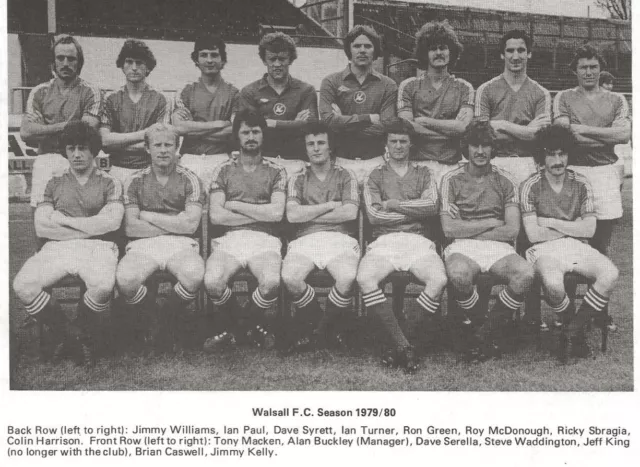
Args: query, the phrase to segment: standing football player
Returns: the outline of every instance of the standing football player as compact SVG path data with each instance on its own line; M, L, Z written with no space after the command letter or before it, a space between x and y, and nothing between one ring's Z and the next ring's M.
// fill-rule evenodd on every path
M618 158L614 150L615 145L629 143L631 128L628 105L624 96L600 88L598 83L601 69L606 66L604 59L594 47L586 45L577 49L570 66L576 75L579 85L575 88L559 92L554 98L554 122L570 129L576 140L575 154L572 169L582 174L590 181L593 191L597 222L596 232L591 241L591 245L607 256L614 224L622 215L622 202L620 190L621 178L624 167L617 164Z
M282 279L297 309L295 317L298 327L293 347L300 350L308 343L312 343L314 329L320 342L340 344L340 333L336 327L341 316L351 303L360 254L359 244L355 237L355 220L358 214L359 196L357 181L353 173L335 164L332 154L332 136L326 124L316 123L305 128L306 151L310 164L302 173L292 176L289 180L286 209L287 219L295 230L294 238L289 245L282 269ZM315 268L328 271L336 281L329 294L323 319L321 309L315 297L315 290L304 281Z
M444 173L456 167L461 158L460 138L473 117L474 95L473 87L466 81L451 75L449 70L454 66L463 49L452 27L446 22L427 22L416 35L415 54L419 68L426 70L421 76L406 79L399 85L397 110L399 117L413 122L416 151L415 159L429 168L438 185Z
M522 185L520 202L524 228L533 246L526 251L527 259L535 265L535 269L542 281L546 299L553 311L560 315L565 312L569 320L567 348L561 341L560 356L563 361L570 356L589 356L584 327L591 314L601 315L617 282L618 270L608 258L586 243L596 231L596 214L591 186L584 176L567 168L574 141L573 134L569 128L554 125L538 131L536 142L539 148L538 159L542 170L528 178ZM564 290L564 275L570 272L575 272L593 281L578 311L575 307ZM559 323L565 321L560 317L555 317Z
M238 100L238 89L224 80L221 73L227 62L226 43L217 35L203 35L196 39L191 57L195 65L201 72L200 80L186 85L176 93L172 121L184 138L180 151L182 155L181 164L196 173L207 187L216 165L227 160L232 147L231 134L231 123L237 110Z
M533 267L523 258L517 254L513 246L520 229L520 216L518 190L509 173L492 164L495 133L488 122L474 121L469 126L463 142L466 146L468 163L444 175L441 186L441 209L440 214L444 236L453 241L444 251L447 275L452 284L458 308L455 312L456 325L467 341L466 355L481 360L492 357L499 358L513 313L519 310L533 281L534 275ZM475 283L479 272L489 272L508 285L500 293L486 323L484 310L480 309L478 292Z
M551 98L548 91L527 75L527 65L532 53L532 40L523 30L513 30L506 33L500 41L500 55L504 63L504 73L479 86L476 94L475 117L489 121L497 136L493 150L494 159L491 164L509 171L518 185L536 170L532 147L536 131L551 124Z
M53 176L47 184L35 212L35 227L37 235L46 242L40 251L27 261L14 279L14 289L29 315L49 327L55 344L54 357L59 356L64 349L65 321L64 312L46 290L68 275L76 275L86 284L86 291L78 305L76 325L81 329L79 333L86 363L92 363L92 338L95 334L102 314L108 309L113 291L118 255L118 249L111 236L120 226L124 212L122 197L122 187L117 179L95 167L94 160L101 148L100 136L97 130L86 122L72 121L66 125L60 136L60 151L69 160L69 167L61 174Z
M360 180L373 168L380 164L385 150L384 125L394 121L396 113L397 86L393 80L373 70L373 63L381 54L381 41L379 35L370 26L356 25L347 35L344 40L344 51L350 62L343 71L331 74L324 78L321 84L319 108L321 118L336 135L336 161L339 165L352 168ZM357 158L362 161L354 163Z
M408 374L418 370L418 359L413 345L409 343L398 323L396 316L388 305L379 284L393 271L409 271L421 282L425 284L425 288L417 299L423 319L432 327L436 325L442 293L447 283L445 268L436 250L432 227L438 213L438 197L436 184L428 168L409 161L412 140L403 125L398 122L388 128L387 143L389 159L366 175L363 192L367 215L373 229L373 240L359 266L357 276L367 311L378 316L393 344L385 353L383 362L391 367L401 366Z
M134 321L133 328L142 335L148 344L159 345L160 332L168 332L170 323L194 300L203 280L205 262L199 253L199 242L192 237L199 225L206 196L199 179L194 173L179 164L178 144L179 136L175 128L166 124L155 124L145 130L145 147L151 158L151 165L134 173L126 182L124 188L125 220L125 232L130 241L127 245L125 255L119 263L117 271L117 287L124 299L126 311ZM158 319L156 304L152 303L145 282L155 271L169 271L177 280L162 316L166 321Z
M116 60L116 66L121 69L127 81L122 88L105 96L104 107L101 118L100 133L102 137L104 151L110 154L111 169L110 173L123 183L135 171L149 166L150 158L144 146L145 129L156 123L169 123L171 115L170 102L164 95L147 84L146 79L156 66L156 60L152 52L144 42L136 39L127 39L124 44Z
M35 209L41 201L48 181L53 175L60 175L69 165L68 160L58 152L58 139L69 120L82 120L94 128L98 128L101 106L101 93L97 87L79 78L84 62L83 49L74 37L67 35L61 35L56 38L51 49L51 64L54 78L35 87L30 93L21 126L20 135L27 145L38 146L38 156L34 162L32 175L31 206Z
M205 342L205 350L212 350L246 338L259 346L270 348L275 342L273 333L267 329L265 312L277 302L281 276L281 241L278 237L278 224L282 219L285 206L286 184L286 173L283 167L262 158L262 147L267 127L265 119L258 113L246 110L238 113L233 124L233 133L237 138L240 148L240 155L220 165L215 170L210 187L210 222L224 231L223 235L211 241L212 253L207 262L204 283L214 308L216 334ZM242 268L248 268L258 281L258 286L251 296L248 306L241 308L228 285L235 273Z

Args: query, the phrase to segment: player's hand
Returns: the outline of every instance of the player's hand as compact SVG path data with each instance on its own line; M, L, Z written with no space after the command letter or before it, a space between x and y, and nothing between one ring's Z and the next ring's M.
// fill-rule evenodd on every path
M532 120L528 126L538 128L538 129L547 127L551 125L551 119L549 115L547 114L542 114Z
M399 206L399 200L397 199L390 199L382 203L384 205L386 210L396 210Z
M504 132L505 130L505 123L507 123L503 120L490 120L490 124L494 131L499 132Z
M339 108L337 104L333 103L331 106L332 108L333 114L337 116L342 116L342 112L340 108Z
M295 121L305 121L305 122L309 119L310 115L310 110L308 109L304 109L298 113L295 119Z
M57 224L63 227L66 223L66 216L59 211L53 211L50 217L50 221Z
M329 203L331 207L332 211L333 210L343 205L341 201L330 201Z
M271 128L275 128L276 127L276 123L277 121L273 119L266 119L267 127Z
M538 225L542 227L551 228L552 226L552 219L550 218L546 218L538 217L537 220Z
M448 210L449 215L454 219L460 218L459 209L460 208L456 205L452 203L450 203Z
M235 212L236 212L237 206L237 202L235 201L228 201L226 202L225 203L224 208L230 211Z
M371 123L374 124L380 124L381 120L380 119L380 115L378 114L370 114Z

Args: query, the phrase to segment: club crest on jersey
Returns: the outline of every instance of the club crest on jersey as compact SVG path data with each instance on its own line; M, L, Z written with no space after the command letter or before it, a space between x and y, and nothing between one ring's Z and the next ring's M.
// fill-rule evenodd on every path
M353 99L355 103L356 103L360 104L365 102L366 100L366 94L363 92L365 91L357 91L354 95Z
M275 115L280 116L285 114L286 110L286 106L282 103L276 103L273 108L273 111Z

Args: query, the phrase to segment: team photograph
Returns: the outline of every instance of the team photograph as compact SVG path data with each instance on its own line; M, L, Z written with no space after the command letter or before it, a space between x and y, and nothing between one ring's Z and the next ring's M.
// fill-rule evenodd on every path
M633 300L632 109L630 0L574 1L557 10L507 11L507 2L405 2L386 0L284 0L169 3L152 0L118 1L119 7L68 0L8 1L9 139L9 271L8 298L10 389L15 390L123 390L540 391L633 391Z

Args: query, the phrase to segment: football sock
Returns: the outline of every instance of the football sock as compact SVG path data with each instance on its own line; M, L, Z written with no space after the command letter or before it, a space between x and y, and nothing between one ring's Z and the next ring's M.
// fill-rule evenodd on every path
M147 291L147 287L144 284L140 286L140 287L136 293L133 297L129 299L125 299L125 302L129 305L136 305L140 303L144 300L147 295L148 289Z
M400 327L396 317L392 310L386 306L386 298L380 288L363 295L363 300L367 310L377 315L388 334L391 338L397 350L402 350L410 345Z
M440 302L433 299L424 291L418 296L417 301L418 303L423 309L432 314L436 313L440 305Z
M31 303L24 306L26 310L29 315L35 315L42 311L47 305L51 299L51 295L45 291L41 291Z

